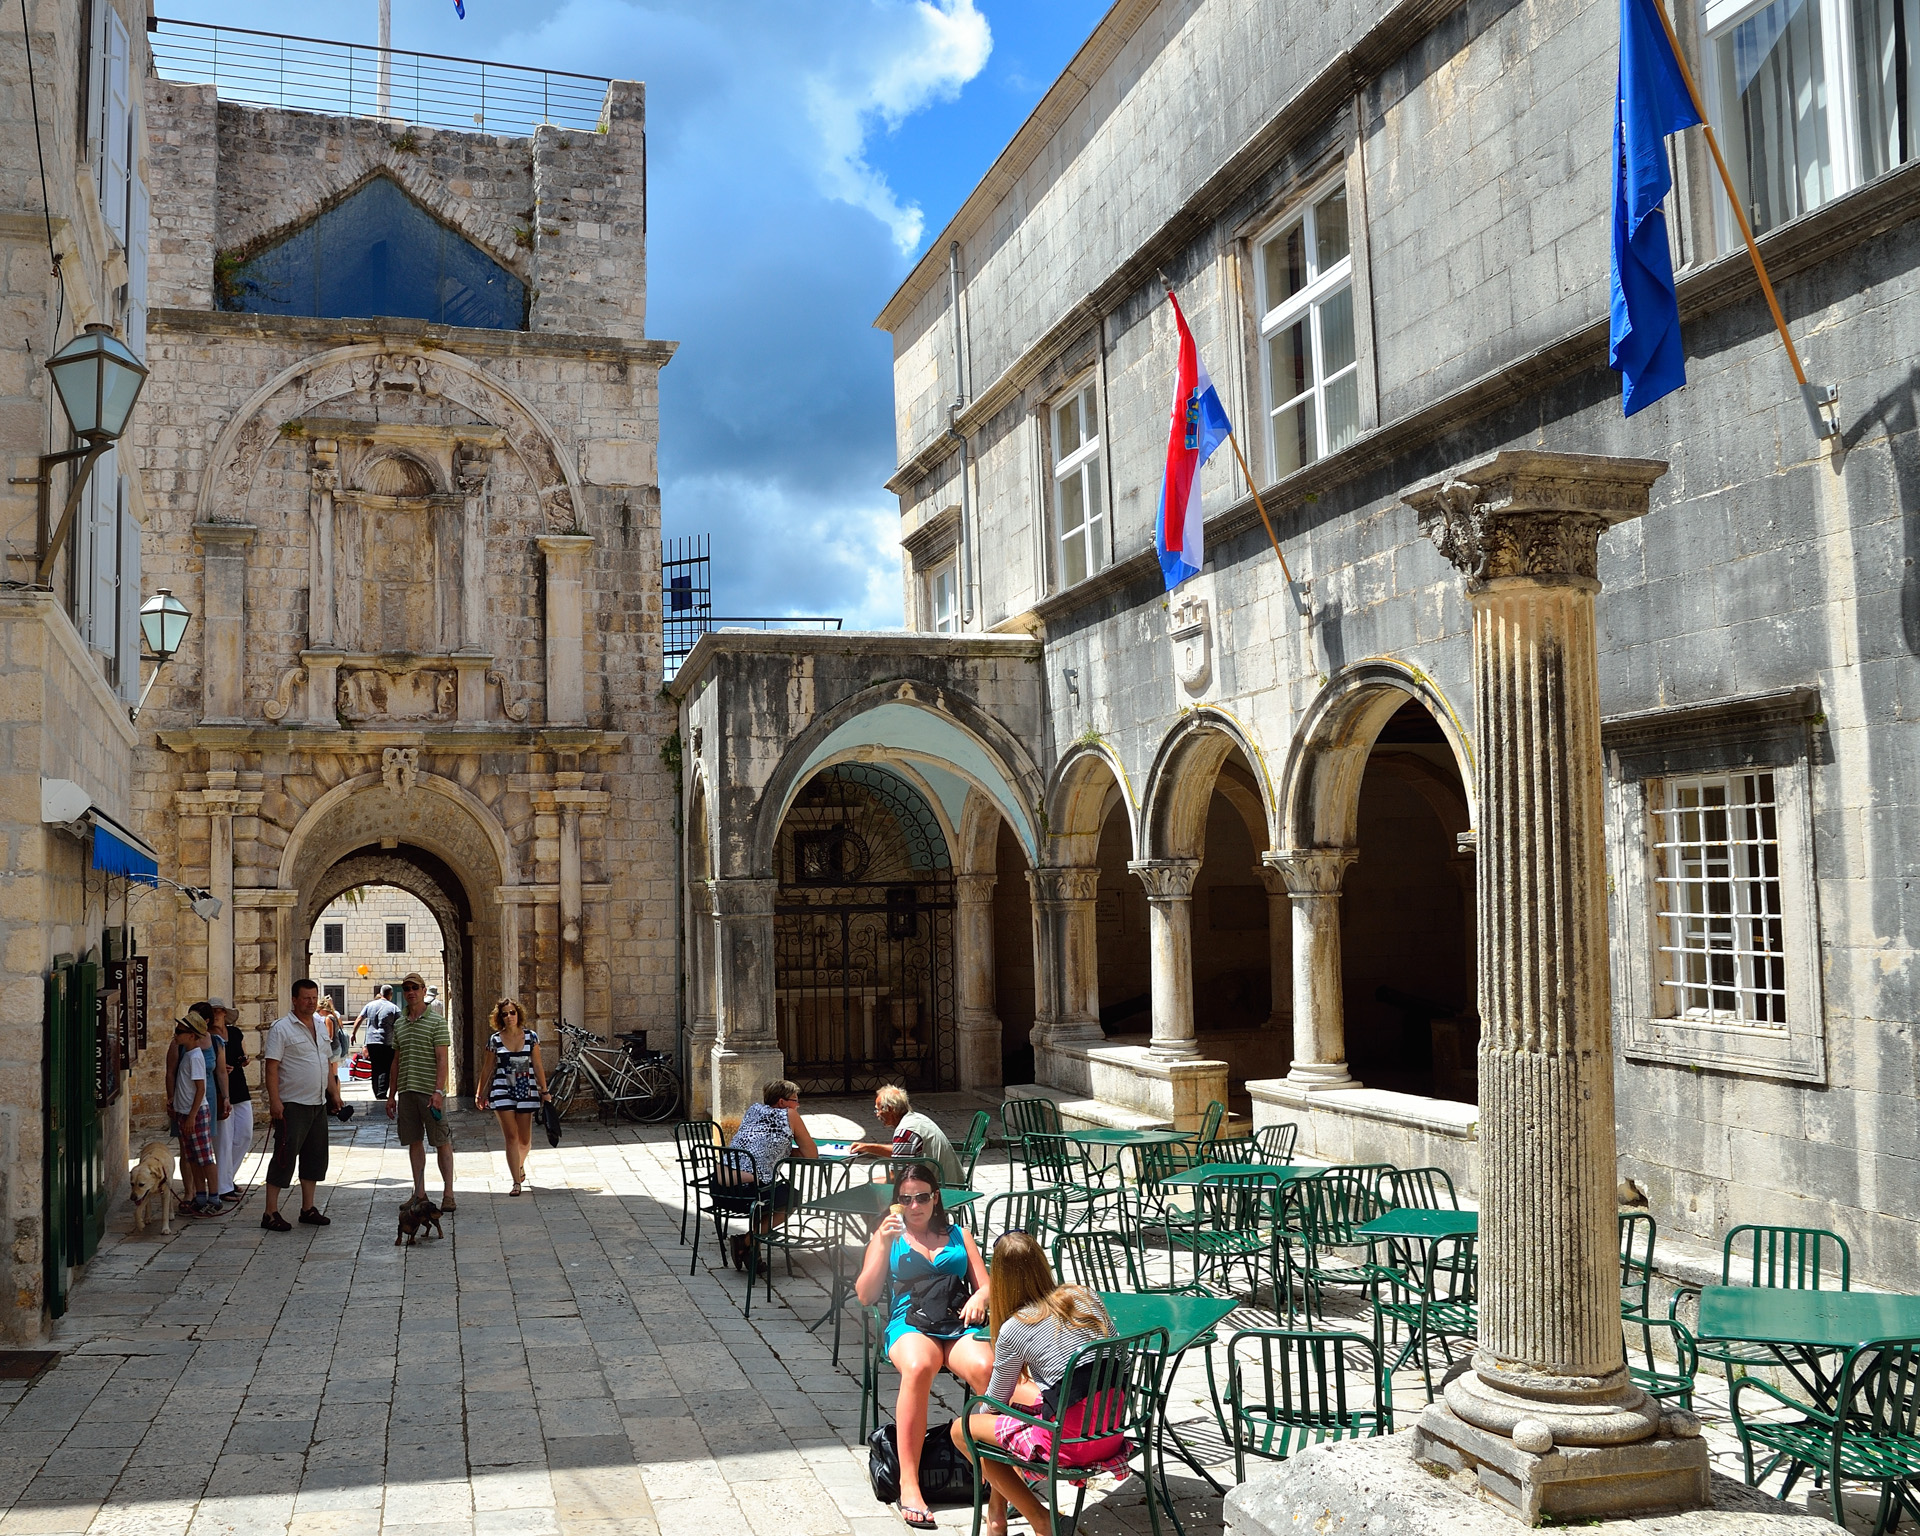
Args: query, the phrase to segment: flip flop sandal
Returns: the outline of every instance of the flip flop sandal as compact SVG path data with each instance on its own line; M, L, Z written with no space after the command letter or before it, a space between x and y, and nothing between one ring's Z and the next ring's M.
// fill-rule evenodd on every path
M909 1528L919 1530L932 1530L937 1528L937 1523L930 1510L924 1507L902 1503L899 1508L902 1519Z
M456 1205L453 1197L447 1197L440 1206L440 1209L443 1214L452 1213L456 1210Z

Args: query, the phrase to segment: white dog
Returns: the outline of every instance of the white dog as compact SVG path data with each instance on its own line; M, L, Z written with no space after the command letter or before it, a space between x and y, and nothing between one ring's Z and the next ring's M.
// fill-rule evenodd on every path
M130 1176L131 1193L136 1213L136 1232L144 1232L153 1202L158 1201L161 1234L166 1235L171 1233L172 1181L174 1154L172 1144L164 1139L145 1143Z

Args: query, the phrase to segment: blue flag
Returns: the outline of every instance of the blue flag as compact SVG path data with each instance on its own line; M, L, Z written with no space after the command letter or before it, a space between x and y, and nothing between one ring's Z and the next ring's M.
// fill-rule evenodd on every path
M1624 414L1629 416L1685 384L1685 369L1670 251L1662 203L1672 184L1665 137L1701 121L1654 0L1621 0L1618 84L1612 147L1613 161L1610 366L1622 374Z

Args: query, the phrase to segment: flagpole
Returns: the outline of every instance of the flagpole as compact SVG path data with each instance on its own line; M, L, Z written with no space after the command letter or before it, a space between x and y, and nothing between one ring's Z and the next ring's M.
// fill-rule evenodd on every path
M1230 429L1226 435L1247 484L1289 588L1293 586L1293 579L1246 460L1234 433ZM1156 272L1157 276L1169 298L1174 299L1174 289L1164 272Z
M1784 345L1803 398L1814 421L1817 437L1837 435L1837 426L1830 432L1820 414L1813 394L1818 391L1820 404L1831 404L1832 396L1825 387L1810 385L1803 363L1792 339L1749 222L1712 127L1705 105L1685 58L1663 0L1651 0L1660 17L1674 57L1686 85L1777 330Z

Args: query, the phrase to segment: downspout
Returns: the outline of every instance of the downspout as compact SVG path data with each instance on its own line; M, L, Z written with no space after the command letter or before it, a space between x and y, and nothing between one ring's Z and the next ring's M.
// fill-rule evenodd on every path
M949 411L949 437L959 444L961 507L960 526L958 532L961 598L963 627L973 624L975 579L972 540L973 522L970 485L970 457L967 439L958 424L960 414L966 403L963 330L959 304L960 290L960 245L957 239L950 242L949 259L950 310L952 314L956 389Z

